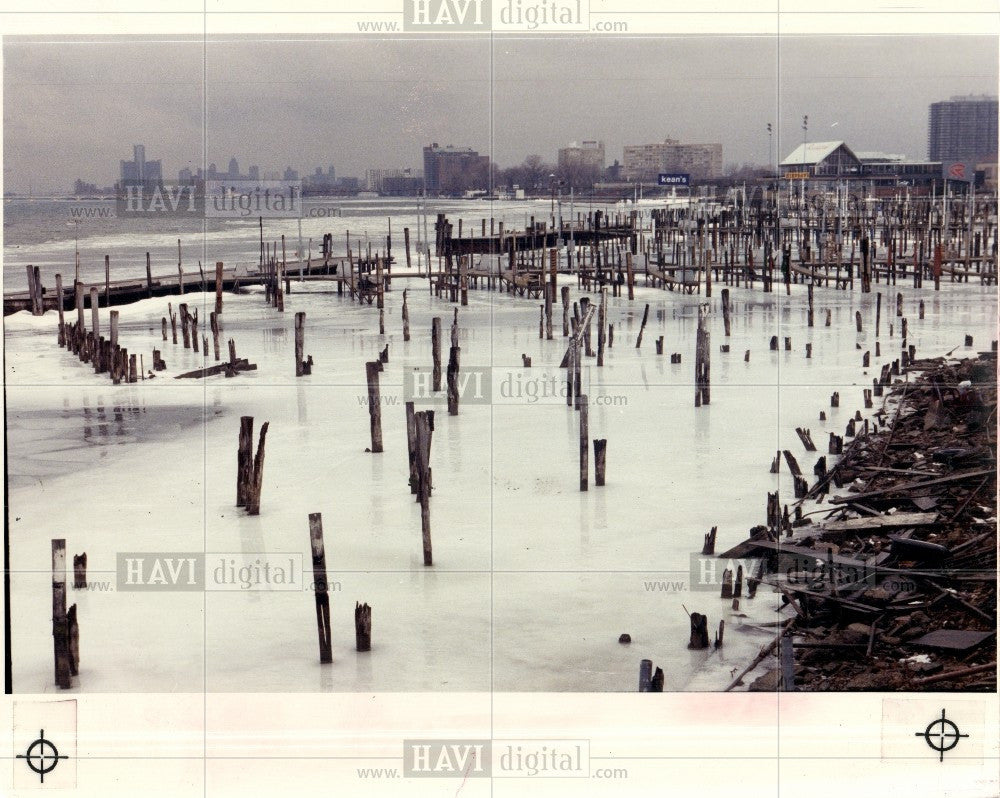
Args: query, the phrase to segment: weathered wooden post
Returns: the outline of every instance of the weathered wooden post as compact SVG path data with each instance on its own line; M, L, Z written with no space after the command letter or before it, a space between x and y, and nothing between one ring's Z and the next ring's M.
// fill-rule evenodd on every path
M856 332L862 332L862 316L860 310L855 312Z
M710 337L707 326L707 318L708 306L704 303L698 306L698 323L696 343L695 381L696 387L695 406L707 405L710 401Z
M263 473L266 434L270 423L265 421L260 428L258 446L252 464L252 477L247 489L247 501L246 508L249 515L259 515Z
M223 309L223 261L216 262L215 281L215 313L221 314Z
M421 506L421 515L423 558L424 565L429 566L433 565L429 508L429 502L431 491L431 472L429 461L433 428L433 411L422 411L415 414L417 467L420 475L418 496Z
M644 659L640 661L639 684L639 692L652 692L651 688L652 676L652 661L648 659Z
M320 657L320 663L332 663L332 647L329 602L322 520L322 513L309 513L310 540L312 555L315 600Z
M704 615L696 612L690 614L690 638L688 646L689 649L703 649L709 647L709 642L707 626L708 618Z
M252 471L252 452L253 416L241 416L238 442L236 507L246 506L247 500L247 489L249 485Z
M210 312L210 328L212 333L214 360L219 362L221 358L220 345L220 337L219 314L218 312Z
M383 367L378 360L366 362L366 373L368 393L368 399L370 422L371 448L365 450L372 453L383 453L383 447L381 423L381 408L379 378L379 374Z
M449 415L458 415L459 403L458 375L459 369L460 347L453 345L450 349L450 355L447 370L447 395L448 411Z
M711 532L705 534L704 539L702 554L707 556L714 555L718 526L713 526L710 531Z
M66 342L66 336L64 310L64 303L63 286L61 273L55 275L57 308L58 314L58 325L57 342L60 347L65 346Z
M814 327L814 307L813 284L811 283L807 286L808 298L807 327Z
M605 486L605 467L606 457L607 439L594 439L595 477L595 486Z
M649 305L650 304L646 303L642 320L639 332L637 338L636 347L637 349L641 347L642 339L644 330L648 319L649 309Z
M403 342L410 341L409 314L407 299L407 293L408 289L404 289L403 294L402 310L403 330ZM404 232L406 233L408 241L408 228L404 228ZM407 248L407 255L409 255L409 251Z
M570 287L565 285L560 288L561 299L563 310L563 337L568 337L570 333L569 318L569 307Z
M81 334L85 327L84 316L84 287L82 283L78 281L74 284L75 294L75 304L77 312L77 327Z
M86 571L87 567L87 555L85 551L82 555L74 555L73 560L74 580L73 589L85 589L87 585Z
M95 341L100 334L99 311L98 289L95 287L90 287L90 297L92 324L91 333L92 331Z
M588 491L589 475L589 441L588 398L586 394L580 394L579 399L579 464L580 492Z
M607 291L606 287L601 287L601 297L598 309L598 336L597 365L602 368L604 364L604 355L606 336L607 314Z
M726 337L730 337L731 329L731 312L730 293L728 288L723 288L721 292L724 330L724 334ZM810 288L810 296L811 294L811 286Z
M432 389L435 393L441 390L441 321L440 317L432 317Z
M356 601L355 616L356 648L357 652L367 652L371 650L371 607L366 603L362 604Z
M179 310L183 343L184 348L187 349L191 348L189 325L189 315L186 302L179 304Z
M294 326L295 368L296 377L311 374L312 358L310 355L306 361L304 358L304 327L306 315L304 311L300 311L295 314Z
M54 667L56 685L63 689L68 689L71 685L71 661L69 624L66 605L66 576L65 539L51 539L52 558L52 631L54 643Z

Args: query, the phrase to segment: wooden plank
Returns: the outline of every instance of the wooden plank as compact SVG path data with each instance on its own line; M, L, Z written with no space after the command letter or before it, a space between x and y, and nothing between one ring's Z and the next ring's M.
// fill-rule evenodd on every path
M890 515L884 514L873 516L830 522L816 528L825 532L841 532L875 530L881 529L930 525L936 523L939 515L935 512L901 512Z
M845 504L864 500L873 497L921 489L921 488L961 481L968 479L990 475L996 473L994 468L971 471L967 471L936 479L917 482L912 482L865 493L860 493L834 497L829 500L831 504Z

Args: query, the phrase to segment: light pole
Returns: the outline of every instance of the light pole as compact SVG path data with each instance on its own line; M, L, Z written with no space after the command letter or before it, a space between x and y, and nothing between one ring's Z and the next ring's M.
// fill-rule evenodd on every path
M807 162L807 143L808 121L808 115L804 115L802 124L803 134L803 166L802 171L804 176L808 172ZM803 208L804 210L805 196L805 189L806 177L802 176L802 200Z
M772 167L773 161L773 141L772 124L767 122L767 129L769 140L768 170L769 174L773 171Z

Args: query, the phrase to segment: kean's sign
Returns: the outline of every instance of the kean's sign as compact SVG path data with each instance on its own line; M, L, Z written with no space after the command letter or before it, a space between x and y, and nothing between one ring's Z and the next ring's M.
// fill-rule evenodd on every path
M690 174L686 173L659 173L658 178L658 186L690 186Z

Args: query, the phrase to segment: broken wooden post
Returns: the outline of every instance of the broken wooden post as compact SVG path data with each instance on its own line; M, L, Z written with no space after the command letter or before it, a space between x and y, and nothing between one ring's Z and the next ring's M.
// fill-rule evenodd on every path
M189 316L186 302L179 305L179 310L183 343L184 348L187 349L191 348L189 325L188 321Z
M90 292L90 302L92 322L91 333L92 331L95 341L100 334L99 311L98 289L95 287L91 287Z
M707 320L708 304L699 304L698 313L698 323L696 345L695 372L695 383L696 387L695 400L695 407L710 404L710 338L707 326Z
M55 680L58 687L68 689L71 685L71 662L69 625L66 606L66 578L65 539L52 539L51 544L52 586L52 630L54 645L54 660Z
M421 505L421 522L422 532L423 562L426 567L433 564L429 508L432 474L429 464L429 459L433 429L433 423L434 411L422 411L415 414L417 470L420 476L418 498Z
M771 336L769 347L771 351L778 351L779 347L779 343L778 336Z
M214 358L215 361L220 361L221 357L220 348L220 337L219 314L216 312L211 312L209 317L210 323L210 328L212 333ZM206 347L206 356L207 354L207 345Z
M178 342L177 335L177 313L172 310L172 304L168 302L168 314L170 319L172 332L172 342L175 346Z
M830 328L832 319L831 311L828 307L825 312L825 326Z
M733 574L732 570L727 568L723 572L721 590L721 599L729 599L733 598Z
M855 312L856 330L858 333L862 332L862 316L860 310Z
M416 495L419 491L419 487L420 475L418 470L417 457L416 421L413 401L408 401L405 404L409 473L409 479L410 493ZM419 495L417 498L419 502Z
M247 498L247 490L249 485L252 468L252 452L253 416L241 416L238 445L236 507L246 506Z
M383 452L381 421L381 407L379 381L379 372L383 369L380 361L368 361L366 365L366 370L370 424L371 447L365 450L372 453L379 453Z
M723 644L723 639L725 623L724 620L720 620L718 629L714 643L714 648L719 649ZM734 609L738 609L738 600L734 600Z
M729 288L723 288L721 293L724 329L724 335L729 338L731 331L731 321L730 314L731 312ZM810 288L810 297L811 295L811 286Z
M636 347L637 349L641 347L642 339L644 330L648 319L649 309L649 305L650 304L646 303L643 316L641 325L640 330L637 337Z
M451 346L449 360L447 371L447 397L448 411L449 415L458 415L459 403L458 376L459 369L460 347L456 346Z
M73 559L74 581L73 585L74 589L83 589L87 587L86 568L87 570L87 555L85 551L82 555L74 555Z
M651 692L652 668L652 661L648 659L644 659L640 661L639 676L639 692Z
M570 333L569 322L569 306L570 286L562 286L560 290L563 309L563 337L568 337Z
M402 310L403 330L403 342L410 341L409 314L407 300L407 293L408 289L404 289L403 294ZM407 242L408 240L408 228L404 228L404 231L407 235ZM409 257L409 251L407 246L407 254Z
M223 261L216 262L215 283L215 314L221 314L223 310Z
M312 359L310 355L307 360L304 359L304 336L305 312L300 311L295 313L294 324L295 373L297 377L311 374Z
M703 649L709 646L707 626L708 618L704 615L696 612L690 614L690 640L688 646L689 649Z
M357 652L367 652L371 650L371 607L366 603L362 604L356 601L355 616L356 648Z
M713 526L710 531L711 532L705 534L702 554L707 556L714 555L715 551L715 547L718 528L717 526Z
M252 464L252 469L250 482L247 488L246 508L249 515L259 515L262 484L266 434L270 423L265 421L260 428L258 446Z
M607 439L594 439L595 477L595 486L605 486L605 470Z
M64 312L64 301L62 277L60 272L55 275L58 321L57 343L61 347L66 345L66 332Z
M441 321L440 317L432 317L432 389L435 393L441 390Z
M309 513L309 525L313 567L314 588L320 656L320 663L332 663L332 647L328 589L322 521L322 513Z

